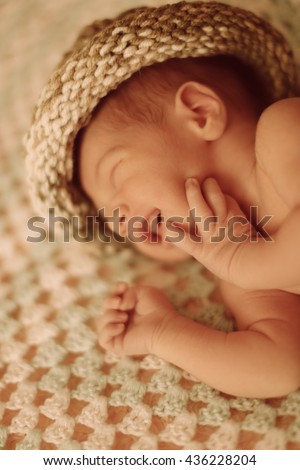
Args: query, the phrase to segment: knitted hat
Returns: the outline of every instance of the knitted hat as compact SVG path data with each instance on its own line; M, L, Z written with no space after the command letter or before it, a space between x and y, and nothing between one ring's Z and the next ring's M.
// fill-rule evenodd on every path
M32 126L25 140L30 189L34 204L39 211L44 212L53 207L60 214L69 218L73 215L79 215L82 222L84 216L95 212L92 205L79 189L73 180L74 172L74 141L79 130L88 123L93 111L103 97L143 67L173 58L202 57L221 55L229 55L234 56L253 68L269 91L273 101L295 94L297 88L296 69L291 50L282 35L266 22L245 10L214 2L199 2L191 3L182 2L175 4L162 6L158 8L139 8L131 10L111 20L99 20L84 29L76 41L71 51L67 53L47 84L38 102Z

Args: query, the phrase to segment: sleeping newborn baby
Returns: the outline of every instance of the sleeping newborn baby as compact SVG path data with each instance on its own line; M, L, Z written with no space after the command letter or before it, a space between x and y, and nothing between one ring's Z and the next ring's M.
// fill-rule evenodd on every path
M114 214L119 213L117 228L120 234L128 238L140 252L163 261L176 262L192 256L218 277L223 301L235 318L236 330L229 333L218 331L180 315L161 290L148 286L130 286L119 282L105 301L98 323L99 342L102 347L123 355L154 354L188 371L199 379L226 393L251 397L270 397L284 395L300 386L300 265L297 259L300 224L298 180L300 172L298 123L300 116L300 98L294 97L297 87L291 53L279 33L250 13L214 2L189 4L181 3L156 9L137 9L105 26L86 30L51 80L41 99L27 143L29 165L34 197L68 215L94 213L99 210L112 229L116 227L111 221ZM170 38L165 30L156 45L157 27L170 15ZM150 54L137 54L136 45L138 40ZM247 44L248 50L235 40L238 33ZM54 109L60 109L63 116L58 119ZM85 62L85 73L76 69ZM176 40L183 37L183 44L176 47ZM162 59L168 40L172 43ZM68 80L74 80L73 92L70 87ZM126 74L126 62L131 72ZM95 35L89 43L89 34Z
M83 132L80 142L80 171L82 187L97 208L104 208L108 218L118 208L120 212L122 232L126 234L130 219L149 221L160 214L159 240L151 240L151 231L145 227L136 243L137 249L161 260L180 260L187 254L192 255L220 278L223 298L235 318L238 330L231 333L216 331L180 315L160 290L150 287L118 284L105 302L105 309L98 326L100 345L121 354L155 354L187 370L200 379L225 392L250 396L280 395L298 388L300 381L300 296L300 275L297 257L300 226L300 193L297 182L300 178L299 139L297 127L300 117L300 97L281 100L270 106L260 115L260 103L251 93L230 60L216 58L211 60L197 59L176 60L148 68L132 78L106 99ZM182 219L175 225L182 230L175 235L165 221ZM253 206L258 208L258 220L248 222ZM186 220L194 214L193 232ZM259 227L264 219L268 222L265 227Z

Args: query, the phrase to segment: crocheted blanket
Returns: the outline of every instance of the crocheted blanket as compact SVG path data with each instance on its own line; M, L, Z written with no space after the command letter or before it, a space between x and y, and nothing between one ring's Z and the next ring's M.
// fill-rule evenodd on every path
M102 302L111 284L117 280L148 283L162 287L182 314L224 330L230 330L233 326L224 314L223 306L214 297L214 280L197 262L191 260L172 268L144 258L129 248L120 250L108 245L53 242L30 243L27 239L31 234L28 220L35 215L28 200L24 174L22 136L29 126L33 106L47 78L65 50L71 45L81 27L99 17L110 17L126 9L144 4L144 0L64 0L13 2L5 0L0 3L1 24L0 61L1 104L0 113L0 145L1 161L0 184L0 264L0 449L300 449L300 390L287 396L267 400L247 399L225 395L204 384L176 367L156 357L121 358L114 354L104 352L98 346L93 321L101 311ZM277 1L273 0L231 0L234 4L251 9L269 19L285 33L293 44L296 53L300 58L300 0ZM156 6L163 4L163 0L147 0L147 5Z

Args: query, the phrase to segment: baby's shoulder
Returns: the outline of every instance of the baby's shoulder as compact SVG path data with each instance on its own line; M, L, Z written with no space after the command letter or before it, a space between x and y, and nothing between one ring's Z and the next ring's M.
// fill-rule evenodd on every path
M299 130L300 116L300 97L282 99L274 103L264 110L258 121L256 135L256 157L263 166L269 165L271 161L273 165L276 160L294 158L297 153L299 160L300 156L299 150L300 146L300 134Z
M257 126L256 143L255 147L256 153L257 172L262 171L264 175L269 178L277 192L289 207L293 207L300 204L300 193L299 189L300 173L300 98L292 98L276 102L264 111Z
M259 119L258 124L258 130L266 132L270 131L273 133L275 127L281 129L285 129L287 124L296 123L299 125L300 111L300 97L295 97L293 98L289 98L277 101L266 108Z

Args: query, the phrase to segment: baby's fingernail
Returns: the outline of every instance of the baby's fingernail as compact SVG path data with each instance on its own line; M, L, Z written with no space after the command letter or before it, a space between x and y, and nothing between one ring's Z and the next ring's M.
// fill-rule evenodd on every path
M186 187L199 186L198 180L196 178L192 177L191 177L186 180L185 185Z
M216 179L212 177L209 177L205 179L203 183L203 186L211 188L211 187L216 188L214 187L219 187L218 183Z

